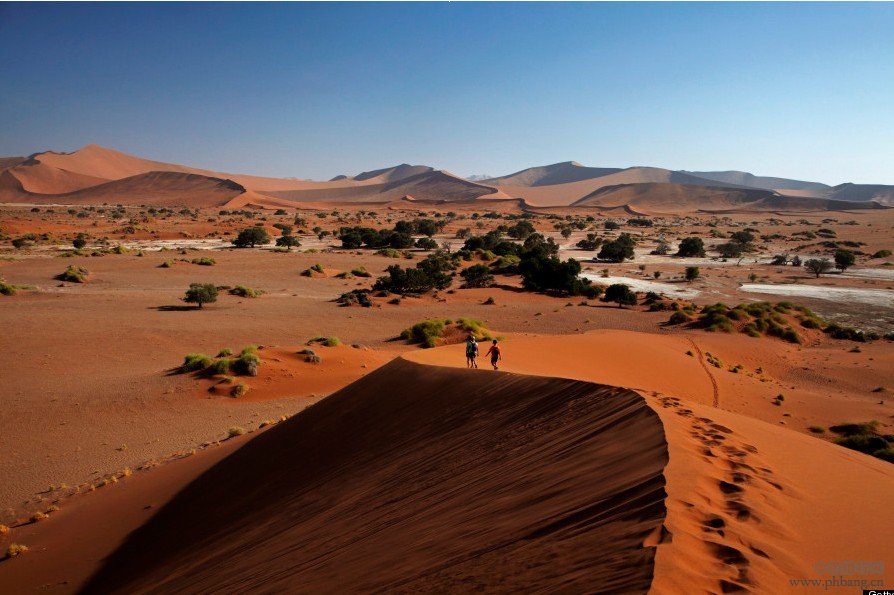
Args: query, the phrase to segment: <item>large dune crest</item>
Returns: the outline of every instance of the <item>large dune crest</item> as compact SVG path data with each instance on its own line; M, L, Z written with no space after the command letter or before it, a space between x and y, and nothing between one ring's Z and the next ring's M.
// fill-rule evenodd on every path
M431 367L398 359L251 441L189 485L119 549L85 588L84 593L256 591L345 592L437 592L499 588L504 591L644 592L650 587L655 550L643 542L661 526L664 516L666 446L660 420L641 397L630 391L578 381Z

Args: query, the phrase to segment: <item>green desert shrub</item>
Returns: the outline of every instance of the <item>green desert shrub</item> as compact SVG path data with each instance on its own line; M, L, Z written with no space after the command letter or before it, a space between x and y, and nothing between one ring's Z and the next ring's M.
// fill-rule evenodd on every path
M222 348L217 355L218 358L231 356L233 352L230 348Z
M412 343L422 344L423 347L428 348L436 346L438 339L442 336L445 326L453 321L446 319L433 319L420 322L405 330L401 333L400 337Z
M243 382L237 382L231 387L230 392L230 396L234 398L238 398L243 396L247 393L249 388L248 385Z
M334 347L338 346L342 344L341 340L335 336L324 336L318 335L308 341L307 345L317 344L321 344L327 347Z
M260 364L260 359L257 353L257 346L251 345L243 348L238 357L232 360L231 369L234 373L241 375L256 376L258 372L258 368Z
M209 373L217 375L225 375L229 374L233 366L235 360L225 358L216 360L209 366L206 369Z
M351 274L357 277L367 278L373 276L366 269L366 268L362 266L351 270Z
M861 330L848 327L844 327L835 323L830 323L824 330L824 332L832 337L832 338L842 340L849 340L859 342L865 342L871 338L870 334L865 333Z
M687 323L691 321L691 319L683 310L678 310L673 313L668 320L668 324L677 325Z
M196 258L189 261L193 264L204 266L212 266L216 264L215 259L210 257L199 257L201 258Z
M0 280L0 295L4 295L9 296L15 295L18 288L17 286L8 283L3 280Z
M85 267L73 265L70 265L64 272L57 275L56 279L63 281L78 283L85 283L89 272Z
M255 298L260 296L264 294L264 291L262 290L255 289L240 285L238 285L233 288L229 290L229 294L247 298Z
M840 436L833 441L842 446L865 453L890 462L894 462L894 452L889 441L892 436L883 436L878 433L878 422L873 420L869 422L839 424L828 428Z
M473 334L477 340L482 341L490 340L493 338L488 330L481 321L468 318L458 318L455 323L458 328L465 333Z
M352 306L371 307L372 303L369 297L369 290L356 289L349 292L344 293L335 301L344 307Z
M185 356L184 361L180 368L181 372L190 372L204 370L213 364L214 360L205 354L197 353L190 353Z

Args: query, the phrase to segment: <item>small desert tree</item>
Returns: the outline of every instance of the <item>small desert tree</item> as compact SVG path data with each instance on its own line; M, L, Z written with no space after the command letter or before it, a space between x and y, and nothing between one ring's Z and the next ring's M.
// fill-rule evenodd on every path
M855 264L856 258L854 252L843 249L837 249L834 255L835 268L839 269L842 272Z
M240 248L245 247L252 247L269 243L271 239L270 237L264 228L260 226L256 226L252 227L246 228L239 232L238 236L232 242L235 246Z
M618 304L619 308L625 305L636 305L636 295L627 284L611 284L605 291L603 300L607 302L614 302Z
M186 293L184 301L188 303L197 303L200 310L204 303L212 303L217 301L218 291L214 284L204 283L192 283Z
M276 245L279 247L286 247L288 251L293 247L299 247L301 244L299 240L295 236L289 235L283 235L276 239Z
M704 243L702 239L698 237L689 237L682 240L681 241L676 255L680 257L705 257L705 252Z
M477 264L463 270L460 274L464 280L466 288L479 288L488 287L493 284L494 279L489 267L484 264Z
M696 279L700 276L700 271L699 267L693 266L689 266L691 267L686 267L685 272L685 279L690 283Z
M78 250L86 246L87 242L85 233L79 233L72 242L73 247Z
M826 258L822 258L820 259L808 259L804 264L805 269L814 274L817 278L822 274L826 273L832 269L832 263Z

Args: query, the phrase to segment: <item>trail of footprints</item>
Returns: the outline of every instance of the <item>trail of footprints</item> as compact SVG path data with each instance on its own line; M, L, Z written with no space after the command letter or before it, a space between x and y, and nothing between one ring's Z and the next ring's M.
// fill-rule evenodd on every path
M695 514L702 515L701 524L705 542L719 562L733 569L734 575L720 581L720 591L726 593L751 591L756 587L748 573L754 556L769 559L770 555L752 543L746 543L730 523L761 523L762 521L745 502L749 490L762 482L771 487L773 491L783 491L783 486L775 481L771 470L754 461L758 452L757 447L739 441L730 429L705 417L698 417L677 398L655 394L662 407L674 409L676 414L687 419L690 426L689 434L699 442L702 455L707 458L716 459L721 463L718 467L726 469L724 477L717 483L725 514L721 515L699 511L696 504L683 502Z

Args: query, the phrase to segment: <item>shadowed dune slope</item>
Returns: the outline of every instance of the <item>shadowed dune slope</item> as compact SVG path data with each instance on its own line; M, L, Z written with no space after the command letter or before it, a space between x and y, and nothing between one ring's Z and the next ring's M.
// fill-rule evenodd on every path
M8 174L14 177L24 192L40 194L58 194L72 192L108 182L108 179L86 175L56 168L34 160L29 160L8 170Z
M401 164L397 166L370 171L360 173L352 178L357 181L373 181L382 183L389 182L393 182L421 174L435 171L433 167L428 166L418 165Z
M0 170L9 168L14 167L26 161L28 159L25 157L15 156L17 157L0 157Z
M20 196L26 197L29 202L53 204L118 204L131 205L150 204L158 206L173 206L206 207L223 205L246 191L242 186L233 181L194 174L171 172L151 172L117 180L111 181L72 192L61 194L35 194L19 191ZM0 198L13 191L9 179L2 177L11 175L11 169L0 175Z
M297 202L371 202L384 203L400 200L406 197L422 201L445 202L458 202L471 201L481 198L505 199L509 197L496 188L464 180L446 172L436 170L422 173L390 182L370 183L362 185L284 191L266 192L270 196Z
M200 476L131 536L84 588L85 593L449 591L502 590L597 592L647 592L651 583L655 550L642 542L661 526L665 515L663 470L668 460L663 428L656 414L633 391L578 381L429 366L402 360L394 361L258 437Z

